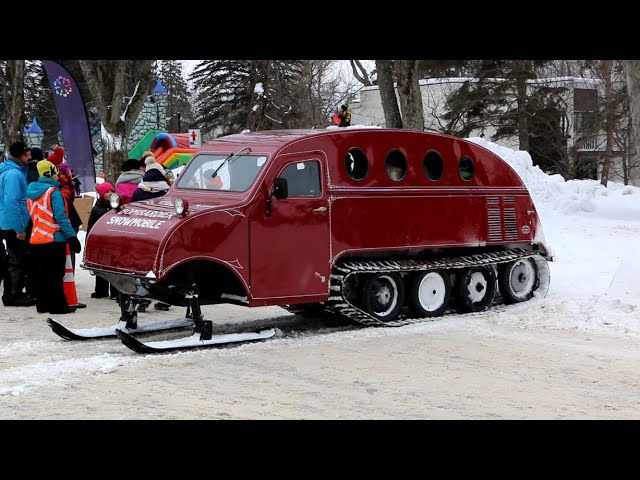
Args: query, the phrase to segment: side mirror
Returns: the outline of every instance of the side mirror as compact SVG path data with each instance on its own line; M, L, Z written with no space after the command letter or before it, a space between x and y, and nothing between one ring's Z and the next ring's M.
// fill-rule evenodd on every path
M288 198L288 181L284 178L279 177L275 179L273 187L273 196L278 199L284 199Z
M272 214L272 197L279 199L284 199L288 198L288 183L286 179L279 177L275 179L273 186L272 191L269 197L266 201L266 208L265 215L269 218Z

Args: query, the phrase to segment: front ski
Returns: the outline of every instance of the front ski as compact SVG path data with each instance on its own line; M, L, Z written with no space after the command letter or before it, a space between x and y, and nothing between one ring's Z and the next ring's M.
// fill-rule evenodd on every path
M47 322L54 333L67 340L87 340L101 338L115 337L117 332L121 330L132 333L138 333L153 332L188 327L192 327L194 324L193 319L187 318L183 318L168 320L162 320L142 323L138 324L137 329L130 329L126 328L126 322L119 322L116 324L108 327L88 328L72 328L66 327L51 318L47 318Z
M216 335L212 336L209 340L200 340L200 333L194 333L193 335L172 340L163 341L143 342L134 337L124 330L118 330L116 333L118 337L127 347L139 353L156 353L189 349L206 348L234 343L258 341L270 338L276 335L276 329L271 328L257 332L246 332Z

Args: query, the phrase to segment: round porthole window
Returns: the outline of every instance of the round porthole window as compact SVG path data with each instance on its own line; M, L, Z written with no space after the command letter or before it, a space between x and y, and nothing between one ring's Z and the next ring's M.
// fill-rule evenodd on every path
M398 150L391 150L387 155L385 163L387 174L391 180L398 181L402 180L405 176L407 171L407 162L406 158L402 152Z
M474 174L474 165L472 159L464 155L459 162L458 168L460 176L464 181L469 181L473 178Z
M443 176L444 167L442 158L438 152L434 150L429 150L426 154L423 161L423 170L426 177L433 181L439 180Z
M347 173L351 179L358 181L363 180L367 175L369 166L366 154L358 148L350 148L345 157L345 166Z

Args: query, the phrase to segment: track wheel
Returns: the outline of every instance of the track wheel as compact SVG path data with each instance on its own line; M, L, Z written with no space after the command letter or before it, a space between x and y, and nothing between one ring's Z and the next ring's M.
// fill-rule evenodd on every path
M433 270L420 273L412 278L409 285L409 291L408 304L418 317L435 317L443 314L448 305L451 289L448 275L442 270Z
M384 322L389 322L396 318L403 306L404 302L404 285L399 274L395 273L381 273L370 276L365 282L363 292L363 300L364 310L371 315Z
M500 291L505 302L510 303L522 302L528 300L532 297L537 285L537 270L534 261L530 258L522 258L514 261L499 265L498 270L498 280Z
M459 312L477 312L487 309L493 302L496 292L496 279L494 271L491 266L482 266L465 269L459 273L456 279L457 308Z

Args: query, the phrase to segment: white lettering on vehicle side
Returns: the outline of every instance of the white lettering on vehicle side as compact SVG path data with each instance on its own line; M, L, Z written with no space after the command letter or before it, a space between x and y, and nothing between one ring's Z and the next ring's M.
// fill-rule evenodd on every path
M141 218L121 217L117 217L113 216L108 220L107 225L130 226L139 228L158 229L167 221L164 220L157 220Z
M164 218L168 219L172 218L175 214L171 212L154 211L137 209L126 208L122 210L122 214L128 215L132 215L148 217L157 218Z

